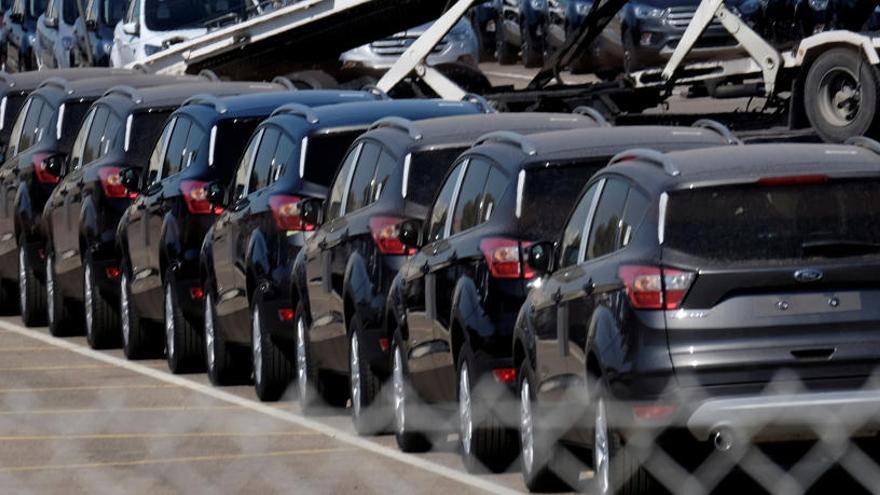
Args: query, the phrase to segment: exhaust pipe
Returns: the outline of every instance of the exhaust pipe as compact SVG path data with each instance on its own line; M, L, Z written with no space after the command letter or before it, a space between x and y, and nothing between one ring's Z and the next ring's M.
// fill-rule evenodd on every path
M732 432L726 429L718 429L712 434L713 444L716 451L723 452L729 451L733 447L734 439Z

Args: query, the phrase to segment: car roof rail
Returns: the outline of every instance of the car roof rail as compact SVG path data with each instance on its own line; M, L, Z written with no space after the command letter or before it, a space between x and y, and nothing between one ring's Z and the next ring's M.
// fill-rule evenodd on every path
M634 160L641 161L655 165L661 166L666 173L671 176L679 176L681 172L667 155L655 150L642 148L634 148L619 153L609 160L609 166L620 163Z
M282 76L276 76L270 81L283 87L289 91L295 91L299 89L289 78Z
M843 144L849 145L856 146L872 152L876 154L880 155L880 142L871 138L864 136L854 136L847 139Z
M361 88L361 90L367 92L381 100L391 100L390 96L384 91L375 85L366 85Z
M118 85L113 87L112 87L105 92L102 96L117 95L126 96L131 99L134 103L138 104L142 102L143 99L139 92L134 88L130 86L126 85Z
M72 94L73 92L70 87L70 83L66 79L59 77L51 77L46 79L40 84L39 88L48 87L54 87L60 89L67 94Z
M400 130L407 133L412 140L419 140L423 137L421 133L414 125L412 121L404 118L391 116L380 119L373 123L369 128L370 131L381 128L390 128Z
M491 142L498 143L508 144L516 146L526 155L532 156L537 154L537 148L522 135L511 131L495 131L484 135L477 139L473 146L475 146Z
M212 82L217 82L222 80L217 73L212 70L208 69L203 69L198 72L198 76Z
M320 121L318 117L312 110L312 109L304 105L297 103L289 103L279 107L272 112L270 118L279 115L293 115L302 117L310 124L316 124Z
M743 141L733 134L733 132L725 125L715 120L709 119L699 119L693 123L691 127L702 128L714 131L725 139L730 145L742 145Z
M467 93L462 97L462 101L469 102L477 106L484 113L496 113L496 110L485 97L474 93Z
M186 99L181 106L194 105L200 105L209 106L219 113L224 113L229 109L222 99L212 94L196 94Z
M573 109L572 113L577 114L588 117L594 120L597 125L604 127L609 127L611 126L610 122L606 119L604 115L592 107L584 105L577 107Z

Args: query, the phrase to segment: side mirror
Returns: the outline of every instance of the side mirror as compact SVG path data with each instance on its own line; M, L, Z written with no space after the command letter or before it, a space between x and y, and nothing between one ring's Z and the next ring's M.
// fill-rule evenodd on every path
M23 20L23 14L19 12L14 12L10 14L10 22L16 24L20 24Z
M133 36L139 35L139 27L138 23L135 22L125 23L122 26L123 33Z
M129 191L139 193L141 188L140 179L140 169L133 167L128 167L121 172L120 179L122 185Z
M85 20L85 26L88 31L92 31L93 32L97 31L98 27L97 22L95 19L89 19Z
M43 170L55 177L62 177L63 173L65 159L65 155L61 154L54 154L44 158L42 166Z
M398 238L405 247L417 249L422 248L422 238L423 222L416 219L408 219L398 225Z
M211 182L207 187L207 200L213 205L217 207L226 208L227 204L227 188L219 182Z
M527 250L527 264L539 274L542 275L550 273L553 269L554 249L553 243L544 241L530 245Z
M58 19L54 17L44 17L43 23L45 27L52 29L57 29L58 27Z
M316 227L320 226L323 220L322 216L323 210L323 202L321 199L313 198L308 198L299 202L298 205L300 213L300 217L304 224L311 225Z

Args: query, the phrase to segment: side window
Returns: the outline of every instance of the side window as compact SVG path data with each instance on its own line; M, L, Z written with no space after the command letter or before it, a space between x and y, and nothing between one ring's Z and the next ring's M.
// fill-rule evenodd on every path
M295 142L289 137L282 133L279 139L272 162L270 173L270 181L273 183L279 179L286 169L293 161L293 155L295 148Z
M30 107L34 104L34 100L29 98L16 118L16 120L10 135L10 151L8 156L14 156L18 150L18 144L24 127L24 123L30 111Z
M43 139L43 137L50 133L55 134L54 123L56 116L56 107L44 102L34 134L34 140L33 144L35 144Z
M83 123L79 129L72 148L70 164L73 169L78 168L82 163L85 142L88 136L94 118L97 110L96 108L91 108Z
M378 159L374 176L372 182L372 187L370 203L377 201L385 190L389 179L396 168L398 163L396 159L390 154L383 149Z
M577 264L581 246L584 234L589 227L586 223L597 192L599 188L599 182L592 185L589 189L581 198L576 208L569 219L563 233L559 254L559 268L571 266Z
M149 160L146 182L148 186L159 180L164 157L171 137L178 120L175 116L166 125L162 133L153 150Z
M244 198L248 192L247 186L254 158L263 136L265 129L259 129L253 136L238 165L232 191L233 191L232 198L233 201Z
M191 123L190 119L179 117L172 133L163 157L161 172L158 178L159 180L180 169L181 160L184 152Z
M360 154L363 144L359 144L351 150L344 160L334 180L329 196L327 211L327 220L332 220L340 216L342 209L342 203L345 193L346 186L349 180L353 165L358 158Z
M474 158L470 162L459 194L455 202L455 211L453 216L451 233L454 234L472 228L480 223L480 217L481 203L487 179L492 166L485 160Z
M94 118L85 143L82 159L82 163L80 165L88 163L95 159L100 155L103 133L109 115L109 111L106 107L102 106L96 110Z
M254 161L248 184L248 194L267 186L269 183L273 157L280 137L280 131L276 128L268 126L265 130Z
M139 18L140 4L140 0L135 0L130 3L129 9L125 17L125 23L138 23Z
M590 233L586 255L587 260L597 258L613 252L620 248L620 234L624 208L629 187L627 183L618 179L611 179L607 181L598 204Z
M649 199L636 189L631 187L628 194L621 225L621 234L620 247L626 247L630 243L634 230L639 226L647 211L649 204Z
M46 105L41 98L34 98L31 104L21 129L20 138L18 142L18 151L24 150L33 145L36 141L36 135L38 131L38 124L43 110Z
M359 157L355 166L353 177L351 181L344 211L346 213L357 210L370 203L373 186L373 178L375 174L377 162L381 148L378 144L371 142L365 142L362 147Z
M495 210L496 205L507 189L510 181L507 175L499 167L492 167L488 176L484 192L481 201L480 214L478 220L478 224L488 221Z
M452 202L453 196L461 178L461 174L467 161L462 161L457 164L448 176L433 205L427 232L426 244L440 240L445 238L445 227L448 219L450 206Z

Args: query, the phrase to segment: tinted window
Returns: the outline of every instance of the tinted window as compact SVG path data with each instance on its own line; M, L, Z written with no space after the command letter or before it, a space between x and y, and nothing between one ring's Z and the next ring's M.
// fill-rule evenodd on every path
M56 129L57 107L48 103L44 103L38 120L36 130L34 134L34 144L42 141L47 136L54 139L57 133Z
M69 25L73 25L79 16L78 8L77 4L77 0L63 0L63 18L65 23Z
M213 166L218 168L221 172L221 176L227 180L240 159L250 137L262 119L235 119L222 121L218 124L213 152L214 162Z
M232 199L237 200L246 196L248 192L247 186L252 164L261 140L265 129L260 129L252 138L239 163L237 168L236 175L232 190Z
M359 156L362 144L352 149L341 166L331 189L328 202L327 214L328 220L336 219L341 213L342 209L342 203L345 191L354 162Z
M498 203L507 189L510 181L507 175L500 169L496 167L492 167L488 177L481 201L478 224L488 221L495 210Z
M371 196L373 178L375 173L377 161L381 150L379 145L373 142L368 141L363 144L357 163L354 170L354 174L350 185L344 213L354 211L368 204Z
M353 131L337 132L310 136L308 141L303 179L324 186L329 186L337 169L345 156L346 152L357 137L362 133L363 129L351 130Z
M139 23L139 19L140 9L141 0L133 0L129 5L125 20L128 23Z
M387 188L389 179L398 167L398 161L390 154L387 151L383 150L379 157L376 168L373 180L373 186L371 194L370 203L377 201L382 195Z
M667 208L664 246L704 259L721 262L776 263L792 260L799 263L812 259L877 255L880 242L880 182L873 180L836 181L823 184L765 187L750 185L694 189L670 194Z
M445 237L445 228L448 218L450 204L463 167L466 161L462 161L457 164L453 170L448 176L432 207L428 229L426 242L428 243L440 240Z
M425 151L412 154L407 184L406 200L421 206L428 206L441 182L446 172L457 156L461 154L466 148L449 148L437 150Z
M155 144L164 128L166 121L171 113L171 109L166 109L147 112L139 112L132 114L132 121L129 146L126 152L126 159L131 163L139 166L145 163L153 150ZM125 133L118 133L117 136L123 136ZM117 146L116 149L122 148Z
M525 237L536 240L557 238L568 215L583 187L596 172L607 163L608 159L532 169L527 172L524 186L520 226Z
M83 156L85 142L89 133L93 120L98 109L93 107L89 112L77 133L72 149L71 159L70 163L73 168L78 168L82 163L82 154Z
M111 143L120 133L122 123L121 119L106 107L102 106L96 112L85 145L82 161L83 164L93 161L109 152Z
M616 251L620 246L620 226L627 195L629 188L628 184L620 180L614 179L609 179L604 187L595 215L589 238L586 256L587 261Z
M144 14L147 27L152 30L165 31L190 27L195 28L204 26L205 22L231 12L244 13L244 0L146 0Z
M36 142L37 132L39 132L38 125L42 111L47 106L42 98L34 97L23 121L18 142L17 150L19 152L28 148Z
M598 183L592 185L589 189L582 197L570 218L563 232L560 248L559 261L559 268L563 267L572 266L578 263L580 249L585 232L588 227L586 224L598 187Z
M164 178L180 170L180 166L184 156L189 132L192 125L191 119L184 117L178 117L169 141L168 142L162 163L162 169L159 178Z
M95 2L101 1L102 18L104 23L109 26L114 26L121 21L124 15L127 2L124 0L91 0Z
M254 161L248 184L248 194L252 193L266 186L270 183L270 177L273 157L280 137L280 131L274 127L266 127L261 142Z
M18 149L18 142L20 139L24 127L24 123L30 111L30 108L33 103L33 99L28 99L22 109L17 116L10 135L10 156L16 153Z
M85 101L81 102L69 102L65 104L65 109L62 122L61 139L59 142L59 149L63 152L68 152L72 149L73 139L77 135L77 131L82 125L86 114L90 106L91 101Z
M621 232L620 237L620 243L621 247L625 247L629 244L636 229L641 223L649 206L649 201L646 196L636 189L631 187L628 194L623 217L620 228Z
M477 158L472 158L469 163L461 189L455 204L455 212L453 216L451 233L454 234L470 228L479 223L481 202L484 189L491 167L487 161Z
M273 182L279 178L293 161L293 154L296 146L292 139L288 136L284 134L281 134L273 158L270 172L271 176L271 181Z
M159 139L155 145L149 161L146 182L147 185L153 184L160 179L160 174L164 160L165 152L177 122L177 118L174 118L166 125Z

